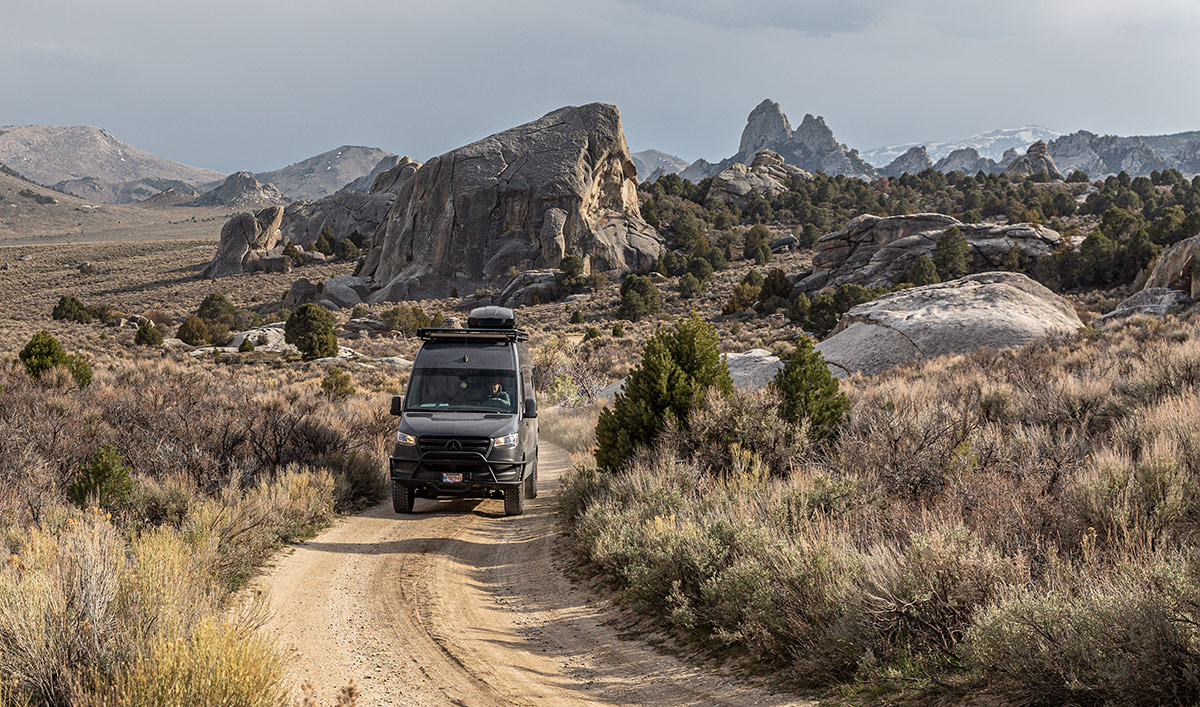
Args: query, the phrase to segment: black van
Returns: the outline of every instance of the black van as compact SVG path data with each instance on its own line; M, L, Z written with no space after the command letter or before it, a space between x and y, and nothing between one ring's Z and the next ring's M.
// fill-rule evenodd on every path
M415 497L503 498L506 515L521 515L525 499L537 496L538 421L532 362L526 343L528 335L517 327L513 310L499 307L483 307L470 311L467 328L420 329L418 333L424 342L415 360L405 395L393 398L391 413L401 418L390 463L394 511L412 514Z

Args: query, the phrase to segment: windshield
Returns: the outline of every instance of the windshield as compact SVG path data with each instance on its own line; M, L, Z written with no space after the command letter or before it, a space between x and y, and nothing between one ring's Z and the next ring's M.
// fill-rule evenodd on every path
M512 414L516 412L516 374L512 371L487 369L437 368L417 368L412 373L407 393L405 410L411 411L466 412L496 412Z

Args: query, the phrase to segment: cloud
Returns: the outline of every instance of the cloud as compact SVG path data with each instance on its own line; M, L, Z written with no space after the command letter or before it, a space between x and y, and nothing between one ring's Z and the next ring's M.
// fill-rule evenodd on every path
M876 0L744 0L740 2L725 0L617 0L623 4L632 5L654 13L695 21L726 29L753 29L770 28L797 31L812 35L825 35L862 32L871 26L886 9L887 4Z

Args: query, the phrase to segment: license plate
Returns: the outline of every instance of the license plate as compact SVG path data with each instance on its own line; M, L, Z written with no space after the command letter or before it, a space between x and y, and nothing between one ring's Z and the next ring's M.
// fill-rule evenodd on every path
M443 473L443 483L463 483L463 473Z

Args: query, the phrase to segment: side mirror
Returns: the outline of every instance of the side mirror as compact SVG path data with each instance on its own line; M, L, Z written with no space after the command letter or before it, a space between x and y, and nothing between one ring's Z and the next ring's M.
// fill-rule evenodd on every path
M524 412L524 418L534 418L538 417L537 404L535 399L531 398L527 398L525 401Z
M390 414L394 416L398 416L402 415L403 409L403 396L392 396Z

